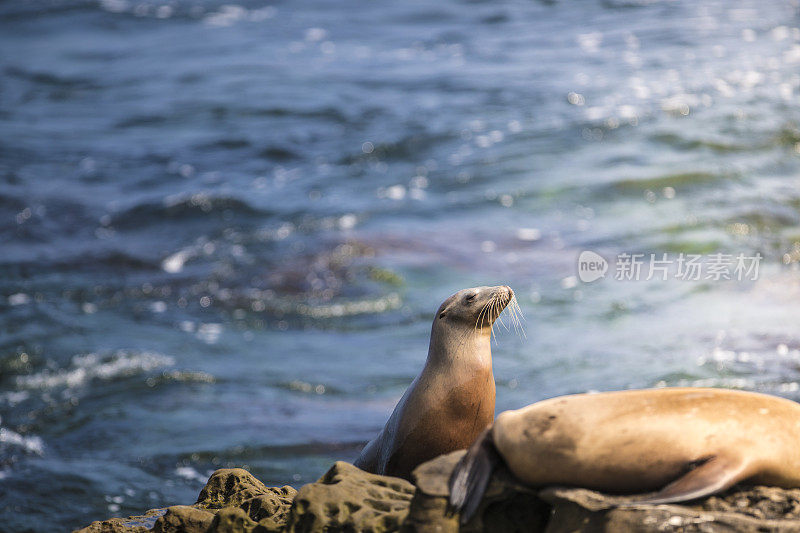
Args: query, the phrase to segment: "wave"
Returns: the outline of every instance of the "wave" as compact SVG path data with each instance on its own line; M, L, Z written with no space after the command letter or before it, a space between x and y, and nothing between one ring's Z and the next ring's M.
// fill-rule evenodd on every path
M711 185L737 178L737 174L730 174L716 173L701 171L686 172L662 175L648 178L634 179L625 179L614 181L609 186L620 192L640 192L646 190L659 190L668 187L691 187Z
M0 427L0 456L4 456L7 448L13 448L20 449L26 453L36 455L43 455L45 447L43 439L38 436L25 436L4 427Z
M149 202L139 204L112 215L110 225L117 229L136 229L169 220L183 220L201 218L217 215L221 215L229 211L237 214L237 216L269 217L274 214L269 211L256 208L244 200L231 196L216 196L206 192L197 192L181 194L167 198L162 202Z
M162 126L166 124L178 124L205 119L211 119L215 121L259 118L285 118L319 120L336 124L356 125L370 118L375 114L375 110L369 109L352 116L334 107L310 108L270 107L260 107L242 106L235 104L217 105L202 103L183 105L177 108L157 113L134 114L115 121L114 128L123 129L151 126Z
M158 256L146 257L115 248L97 249L103 245L84 243L60 242L58 247L54 247L51 240L40 247L28 246L27 250L19 250L26 253L14 254L0 259L0 270L7 275L23 272L27 275L68 271L72 273L89 272L95 273L105 269L117 270L121 269L138 270L157 270L160 264Z
M96 2L89 0L76 0L72 1L52 2L0 2L0 16L3 20L10 21L23 19L37 19L41 18L45 15L59 15L83 11L93 11L96 7Z
M69 368L53 370L46 369L34 374L15 377L17 388L28 389L50 389L62 387L73 388L85 385L92 380L97 379L108 381L140 374L157 369L173 365L175 360L171 357L153 352L132 353L125 351L119 351L110 356L104 356L94 353L73 356Z
M277 314L283 314L296 315L316 319L326 319L357 315L381 313L399 308L403 302L397 293L392 293L378 298L355 300L330 304L313 304L285 299L264 300L265 310Z
M66 89L93 90L98 90L104 87L91 78L84 77L59 75L49 72L29 70L14 66L11 67L7 67L4 71L7 76L19 79L39 85L43 85L55 88Z
M438 134L429 132L420 133L408 135L398 140L378 143L369 143L369 148L362 147L362 150L358 153L345 156L340 160L338 164L346 165L378 159L382 161L407 160L418 160L423 158L439 144L457 139L456 133L451 132Z
M259 459L266 457L276 458L326 455L333 452L358 451L365 444L363 440L350 439L334 442L308 441L289 444L258 446L236 446L224 449L199 451L181 456L181 461L204 462L216 462L221 457L242 462L246 460ZM164 456L162 460L167 461L173 460L173 456Z

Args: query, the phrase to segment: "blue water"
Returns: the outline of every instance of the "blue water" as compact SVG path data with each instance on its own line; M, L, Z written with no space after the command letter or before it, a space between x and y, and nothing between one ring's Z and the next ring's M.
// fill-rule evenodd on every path
M551 396L584 391L687 384L753 389L800 399L800 273L800 19L796 2L619 0L567 2L445 0L392 2L250 1L29 0L0 2L0 516L0 531L68 530L108 516L125 516L163 505L193 502L208 473L221 466L245 466L268 484L297 486L317 479L335 459L351 460L383 424L394 404L424 363L432 314L446 296L464 287L503 283L514 287L526 319L526 336L499 328L493 350L499 411ZM588 284L576 279L577 256L588 249L612 260L618 253L762 254L756 281L617 281L613 263L605 278Z

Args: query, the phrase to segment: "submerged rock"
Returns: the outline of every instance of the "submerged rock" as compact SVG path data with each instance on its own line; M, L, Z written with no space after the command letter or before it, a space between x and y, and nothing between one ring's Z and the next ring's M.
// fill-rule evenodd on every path
M179 533L241 533L362 531L367 532L496 532L517 530L543 533L606 532L770 532L775 533L800 532L800 489L786 490L769 487L738 488L688 505L642 505L619 507L619 503L629 501L631 497L612 496L585 489L551 487L536 491L521 484L502 467L495 472L475 516L464 526L448 508L448 481L453 468L464 452L460 451L439 457L418 467L412 474L415 485L398 478L369 474L347 463L337 462L316 482L304 486L298 491L290 487L267 487L247 471L240 469L221 469L212 475L194 505L152 510L141 516L98 521L79 531L83 533Z

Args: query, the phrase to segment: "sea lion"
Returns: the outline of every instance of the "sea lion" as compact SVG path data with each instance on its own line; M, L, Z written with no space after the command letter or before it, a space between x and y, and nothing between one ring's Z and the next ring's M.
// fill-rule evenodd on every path
M418 465L439 455L467 447L494 418L495 392L490 341L493 323L514 297L514 292L507 286L466 288L454 294L442 303L434 317L427 359L424 367L401 398L382 431L366 445L354 464L364 471L410 479L411 471Z
M664 388L566 396L545 400L520 409L501 413L473 444L455 468L450 478L450 504L466 523L477 507L494 468L502 461L519 480L531 486L562 485L582 487L613 493L646 494L624 505L669 503L691 500L714 494L743 481L787 488L800 487L800 404L786 399L758 393L709 388Z

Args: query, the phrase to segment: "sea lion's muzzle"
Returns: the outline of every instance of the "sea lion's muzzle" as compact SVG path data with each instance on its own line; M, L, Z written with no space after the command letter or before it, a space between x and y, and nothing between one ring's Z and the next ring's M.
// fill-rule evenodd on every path
M491 291L488 299L484 305L478 317L478 324L482 327L490 327L514 298L514 292L508 285L501 285L499 286L491 287Z
M500 310L501 312L515 296L513 289L506 285L496 286L491 297L501 304Z

